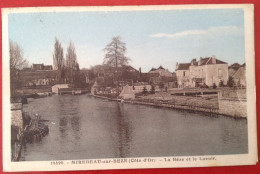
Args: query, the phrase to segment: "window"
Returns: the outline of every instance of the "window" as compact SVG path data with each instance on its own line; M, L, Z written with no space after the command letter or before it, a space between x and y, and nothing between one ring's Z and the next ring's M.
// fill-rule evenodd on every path
M218 76L221 77L222 77L222 69L220 67L218 70Z

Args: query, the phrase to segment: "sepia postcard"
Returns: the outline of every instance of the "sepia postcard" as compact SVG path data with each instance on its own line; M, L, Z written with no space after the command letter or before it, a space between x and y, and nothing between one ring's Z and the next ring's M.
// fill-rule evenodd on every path
M254 6L250 4L214 5L171 5L149 6L50 7L6 8L2 9L3 81L3 110L2 114L3 124L3 171L49 171L154 168L197 167L247 165L254 165L258 162L257 151L254 36Z

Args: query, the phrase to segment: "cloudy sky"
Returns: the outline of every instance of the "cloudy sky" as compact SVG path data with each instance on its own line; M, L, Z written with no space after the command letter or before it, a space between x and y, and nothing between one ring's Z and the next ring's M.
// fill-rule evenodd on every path
M215 55L217 58L230 64L237 62L240 63L245 63L244 26L244 13L242 9L207 9L203 10L174 10L144 11L82 12L31 13L9 14L8 19L8 38L17 43L23 48L25 58L31 63L36 63L53 64L52 54L54 49L55 36L60 40L64 49L64 55L66 55L66 50L70 40L74 43L80 68L86 68L103 62L104 54L103 48L110 42L113 36L120 36L126 44L127 50L126 56L132 58L130 64L137 69L141 67L143 72L148 71L153 67L157 68L161 65L171 71L175 70L176 62L190 62L190 59Z

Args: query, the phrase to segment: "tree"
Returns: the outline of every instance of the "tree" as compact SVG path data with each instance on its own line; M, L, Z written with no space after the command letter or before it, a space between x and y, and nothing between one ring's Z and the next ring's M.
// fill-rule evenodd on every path
M104 50L106 53L104 59L103 64L111 67L115 67L115 73L114 75L116 80L117 88L116 86L117 95L119 95L118 76L119 75L117 71L118 65L124 66L122 65L127 65L130 59L125 56L126 50L126 48L125 43L122 42L120 37L118 35L117 37L113 37L111 42L104 48Z
M219 83L219 87L224 87L224 83L222 79Z
M216 89L217 87L215 83L213 83L213 89Z
M10 63L10 81L11 91L11 95L15 95L16 90L22 86L22 82L20 76L20 70L21 70L26 67L28 67L29 64L27 60L23 58L23 51L22 49L17 43L10 40L9 45Z
M146 86L144 86L143 89L142 93L145 94L149 93L148 92Z
M127 50L124 42L122 42L120 37L118 35L117 37L113 37L111 42L104 48L105 53L106 52L103 63L104 64L114 67L117 67L119 65L127 65L129 63L130 59L125 56L126 50Z
M159 83L159 89L160 87L161 91L163 91L164 85L164 83L162 82Z
M230 87L230 88L234 86L234 81L233 77L230 76L227 82L228 87Z
M63 49L61 45L61 44L57 38L55 38L54 50L53 57L53 61L54 69L57 70L58 70L58 81L61 81L64 76L64 67L65 63L63 55Z
M76 53L74 45L71 41L67 49L66 60L66 78L72 83L74 82L76 77L75 76L77 75L77 71L79 70Z
M155 94L155 87L152 85L151 87L150 94Z

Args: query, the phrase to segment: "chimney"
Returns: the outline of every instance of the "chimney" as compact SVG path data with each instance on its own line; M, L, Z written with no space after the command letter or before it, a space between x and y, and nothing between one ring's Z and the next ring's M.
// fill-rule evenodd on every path
M192 58L191 65L195 65L196 59L195 57L193 60Z
M176 70L177 70L179 66L178 62L176 62Z
M139 67L139 75L141 79L141 75L142 71L141 73L141 67Z
M216 64L216 56L213 55L212 58L212 64Z
M202 61L202 57L201 56L199 62L198 60L198 65L201 65Z

